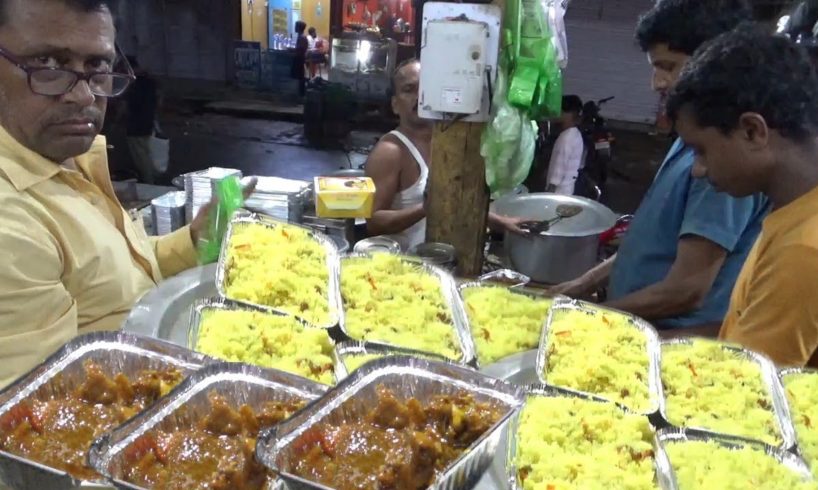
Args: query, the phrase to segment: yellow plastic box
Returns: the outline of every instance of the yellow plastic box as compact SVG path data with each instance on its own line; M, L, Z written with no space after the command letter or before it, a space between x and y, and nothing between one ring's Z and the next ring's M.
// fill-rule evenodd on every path
M317 216L323 218L370 218L373 211L375 185L371 178L365 177L315 177L315 203Z

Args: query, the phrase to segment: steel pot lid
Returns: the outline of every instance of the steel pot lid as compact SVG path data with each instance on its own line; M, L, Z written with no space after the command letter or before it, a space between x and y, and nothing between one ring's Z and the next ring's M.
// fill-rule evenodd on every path
M442 265L454 263L456 259L456 250L452 245L443 243L428 242L417 245L410 250L408 254L421 258L425 262L437 265Z
M356 253L363 253L384 252L397 254L401 253L401 249L400 244L391 238L384 236L377 236L362 240L356 243L352 250Z
M557 217L556 207L562 205L580 206L583 211L573 217L564 219L554 224L543 236L572 237L578 237L599 234L612 228L616 224L617 217L609 208L595 201L577 196L568 196L549 193L535 193L526 195L512 196L505 196L492 204L492 211L498 214L522 218L528 221L545 221L552 220Z

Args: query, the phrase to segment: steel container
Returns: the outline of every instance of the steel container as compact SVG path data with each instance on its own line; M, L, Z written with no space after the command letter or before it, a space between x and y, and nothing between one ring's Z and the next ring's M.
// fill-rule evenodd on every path
M527 195L505 196L492 205L493 211L499 214L523 218L530 221L545 221L557 218L556 207L560 205L574 205L582 207L582 212L575 216L558 221L547 231L537 234L529 233L522 235L507 232L505 236L505 249L513 269L531 277L536 282L548 284L557 284L578 278L597 264L600 235L615 225L617 217L611 210L597 202L585 198L545 193L536 193Z

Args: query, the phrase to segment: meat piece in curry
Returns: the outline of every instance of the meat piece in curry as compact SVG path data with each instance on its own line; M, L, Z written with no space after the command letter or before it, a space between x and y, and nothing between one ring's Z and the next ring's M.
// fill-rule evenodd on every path
M404 403L397 399L393 392L383 386L378 386L378 404L374 410L360 420L348 420L341 425L320 424L307 430L294 443L294 451L290 472L308 480L321 483L339 490L415 490L427 488L438 474L444 470L502 417L501 409L485 403L479 403L470 395L435 396L425 405L413 398Z
M263 404L258 412L245 404L237 409L222 396L210 393L211 412L192 427L177 427L168 431L157 430L144 435L128 448L125 455L127 463L124 480L148 488L160 488L164 490L189 490L198 489L221 490L259 490L267 488L271 475L254 457L256 440L260 428L272 426L284 420L303 406L304 402L268 402Z
M33 399L25 400L0 417L0 449L66 472L79 479L86 480L98 479L99 475L86 465L86 454L91 444L95 439L143 410L167 393L182 380L183 374L176 368L161 370L145 370L137 373L133 380L120 373L111 379L99 364L88 362L84 365L85 381L75 389L66 389L57 385L48 399ZM61 383L58 378L53 383Z

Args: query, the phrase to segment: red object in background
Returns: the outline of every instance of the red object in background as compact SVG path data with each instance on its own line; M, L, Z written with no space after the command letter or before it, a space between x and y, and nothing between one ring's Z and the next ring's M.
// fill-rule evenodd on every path
M633 219L633 215L622 215L617 221L614 227L604 232L600 236L600 244L603 246L607 246L620 239L627 233L630 223Z
M414 31L415 16L411 2L398 0L345 0L344 3L342 25L357 24L361 24L372 25L372 19L364 19L367 10L373 15L378 12L382 12L385 6L391 15L381 15L379 20L384 23L388 17L394 21L401 17L409 26L411 30ZM356 4L354 9L349 8L350 4Z

